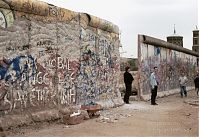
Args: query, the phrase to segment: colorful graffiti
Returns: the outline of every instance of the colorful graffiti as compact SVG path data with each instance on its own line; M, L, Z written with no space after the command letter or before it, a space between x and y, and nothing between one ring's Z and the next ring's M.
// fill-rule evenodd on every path
M95 33L91 32L88 30L82 30L82 33L83 32L81 37L83 41L81 49L81 60L78 81L82 81L78 85L78 93L77 91L78 97L77 95L79 101L91 101L100 100L101 98L104 94L109 95L107 94L112 94L112 97L116 96L117 89L115 89L115 86L118 86L117 80L116 82L117 76L117 72L119 71L119 67L118 63L117 56L114 56L115 51L114 47L117 45L113 45L111 40L105 37L100 37L95 34Z
M59 106L65 106L85 103L85 101L97 101L103 99L110 99L118 97L119 87L118 81L119 73L119 38L118 33L114 35L96 28L81 26L80 14L40 2L32 1L14 1L10 1L5 4L6 8L0 8L0 24L1 33L0 42L1 48L0 56L3 60L0 60L0 112L10 113L20 110L24 111L30 109L37 110L45 108L53 108ZM12 7L12 11L9 10L9 6L7 3Z
M141 53L142 57L140 67L140 77L141 75L140 82L140 86L142 94L150 94L149 78L154 66L157 66L159 69L158 76L160 83L158 89L160 92L163 91L168 91L174 89L178 89L179 87L179 77L182 72L186 72L185 73L189 79L188 86L193 86L193 80L192 80L196 66L197 61L196 57L193 56L185 53L161 47L156 47L151 45L143 44L139 47L141 48ZM148 56L145 55L149 54L148 55Z
M25 105L26 107L26 101L24 100L28 93L29 83L35 77L36 73L36 68L35 59L30 55L26 55L28 56L18 56L12 59L8 59L4 58L1 60L0 61L0 73L1 93L1 99L0 101L4 100L3 103L7 103L10 105L9 108L10 110L14 108L15 108L17 100L21 102L21 105Z
M20 79L22 81L24 78L27 79L30 77L34 76L36 73L36 67L34 59L31 55L27 55L29 56L19 56L13 59L7 59L3 58L3 60L0 60L0 80L2 80L4 79L7 84L8 82L12 84L16 82L16 81ZM26 74L26 76L23 75Z

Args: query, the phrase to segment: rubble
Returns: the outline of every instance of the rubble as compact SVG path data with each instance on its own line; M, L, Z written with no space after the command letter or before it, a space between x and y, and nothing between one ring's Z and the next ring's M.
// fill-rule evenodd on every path
M133 102L133 103L129 105L130 104L126 104L120 107L121 108L116 108L102 111L98 112L100 113L100 117L96 120L97 122L106 123L113 123L118 122L119 119L125 118L133 116L133 112L138 111L145 111L149 110L149 109L146 104L145 104L142 102Z

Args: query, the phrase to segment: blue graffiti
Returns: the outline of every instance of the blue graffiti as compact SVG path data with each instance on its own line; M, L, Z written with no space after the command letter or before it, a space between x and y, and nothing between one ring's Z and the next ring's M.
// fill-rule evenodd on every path
M161 50L160 47L154 47L154 55L157 56L159 55L161 51L159 50Z
M5 80L5 82L11 81L12 84L17 80L21 78L24 73L28 73L28 77L31 77L35 75L36 73L36 67L34 58L30 55L26 56L19 56L11 60L7 59L3 59L0 64L0 80ZM31 71L31 72L28 71L32 70Z

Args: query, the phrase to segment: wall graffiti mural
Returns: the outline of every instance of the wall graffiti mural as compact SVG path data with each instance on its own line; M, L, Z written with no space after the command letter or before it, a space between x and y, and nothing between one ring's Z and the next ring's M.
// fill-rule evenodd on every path
M13 113L29 110L37 110L47 108L54 108L58 106L63 106L83 104L88 101L97 101L118 98L119 92L119 81L118 83L119 71L119 33L113 33L89 26L81 25L80 14L41 2L24 0L22 1L2 0L0 3L0 31L1 35L0 40L1 49L0 56L0 115L15 112Z
M1 64L0 65L1 66L0 73L0 80L4 79L6 82L10 82L12 84L17 80L21 78L22 78L23 74L28 72L28 68L29 70L29 74L27 74L26 78L29 77L33 76L36 72L35 71L35 65L34 58L30 55L28 56L19 56L13 59L12 60L3 58L4 59L0 61ZM30 70L31 67L31 72Z
M81 55L80 72L79 71L78 81L81 81L81 84L78 84L78 99L81 100L92 101L96 99L102 99L103 94L111 94L112 96L116 96L115 92L118 90L115 90L113 85L117 85L118 84L115 80L118 74L115 74L119 69L118 61L116 56L114 56L114 45L111 43L112 41L105 37L100 37L98 36L94 33L89 30L82 30L82 32L83 32L81 36L82 40Z
M187 76L189 80L188 85L189 86L193 86L193 80L195 69L197 65L197 57L178 51L162 47L154 46L149 44L141 43L140 48L140 53L141 57L140 64L140 90L143 95L151 94L150 93L150 89L149 78L154 66L156 66L159 68L158 71L158 78L160 82L160 83L158 88L159 92L167 91L180 88L179 87L179 80L178 80L181 73L184 72Z
M79 68L79 62L75 61L71 61L68 59L64 59L60 57L57 59L62 61L58 63L58 80L59 86L58 84L60 95L61 93L60 98L61 104L72 104L76 103L76 91L77 79Z
M1 90L1 94L0 101L4 100L3 103L6 104L6 103L10 105L8 109L12 109L16 107L16 104L19 100L21 104L22 105L26 106L27 98L24 97L27 96L29 91L28 90L30 82L33 81L36 74L36 68L35 59L30 55L26 55L28 56L18 56L12 59L9 59L3 58L3 60L0 60L0 76Z

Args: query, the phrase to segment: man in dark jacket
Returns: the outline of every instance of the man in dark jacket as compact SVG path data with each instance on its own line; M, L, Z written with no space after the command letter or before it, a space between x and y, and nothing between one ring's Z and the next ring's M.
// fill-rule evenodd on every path
M124 102L127 104L129 104L129 98L131 94L132 87L132 83L134 79L130 72L130 68L127 66L125 69L124 78L125 88L126 86L126 91L124 97Z
M195 89L197 93L198 96L199 92L199 72L197 70L197 74L194 80L195 85Z

